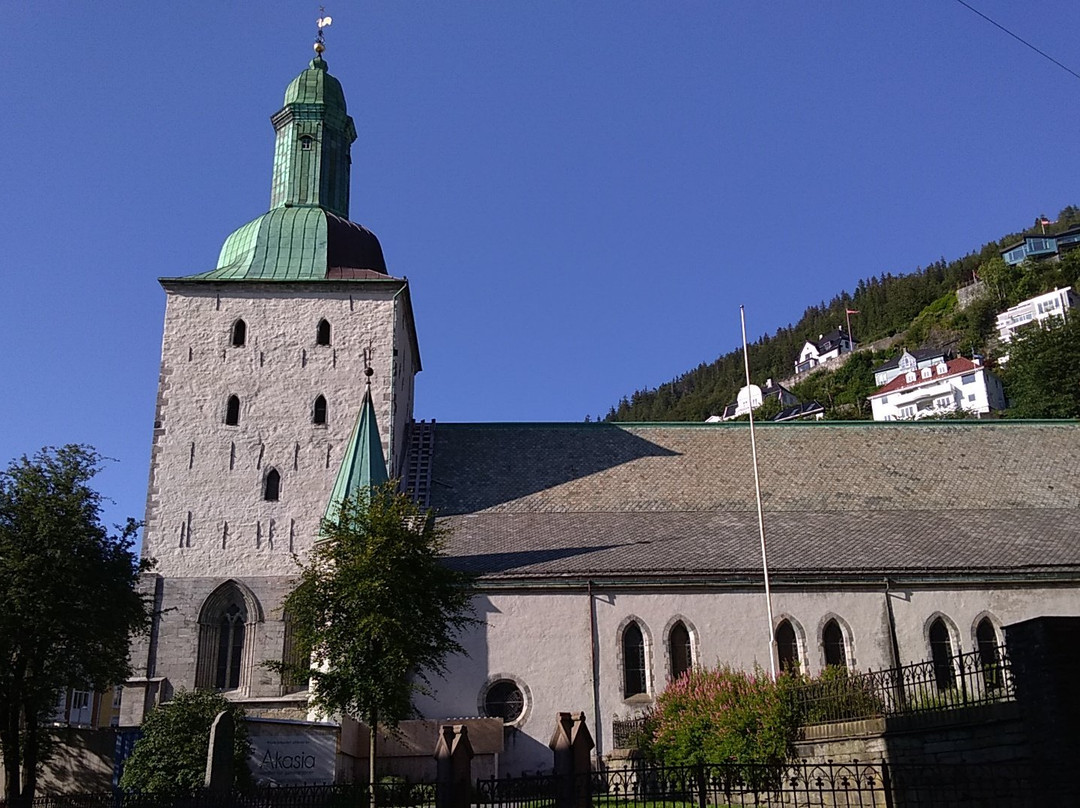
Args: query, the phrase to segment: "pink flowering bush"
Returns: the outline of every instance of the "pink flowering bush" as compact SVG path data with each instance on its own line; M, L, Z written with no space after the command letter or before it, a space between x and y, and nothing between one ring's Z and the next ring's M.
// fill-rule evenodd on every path
M659 697L651 718L652 734L647 746L647 753L667 765L728 762L780 764L790 759L800 722L792 694L794 677L783 675L775 682L761 669L750 673L726 667L712 669L695 668L671 683Z

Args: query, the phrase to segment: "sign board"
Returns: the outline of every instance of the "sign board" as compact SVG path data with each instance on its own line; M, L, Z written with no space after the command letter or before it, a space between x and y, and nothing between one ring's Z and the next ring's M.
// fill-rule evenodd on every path
M334 783L337 746L337 728L308 726L293 724L274 725L266 723L248 721L251 750L249 762L254 781L258 785L330 784Z

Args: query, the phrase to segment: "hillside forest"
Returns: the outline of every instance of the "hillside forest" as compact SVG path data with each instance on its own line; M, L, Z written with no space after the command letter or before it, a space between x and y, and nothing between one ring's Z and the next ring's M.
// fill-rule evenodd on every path
M872 370L906 349L941 348L962 356L980 355L990 364L1003 352L996 339L995 316L1009 307L1044 292L1075 285L1080 279L1080 248L1063 254L1059 260L1029 261L1010 267L1001 257L1001 251L1033 233L1054 234L1080 225L1080 208L1070 205L1059 212L1056 222L1039 224L1045 217L1037 218L1032 228L1005 236L953 261L940 260L906 274L885 274L860 280L853 292L843 291L830 301L808 307L800 320L748 345L751 380L762 386L770 378L778 382L793 377L796 358L807 340L814 340L844 324L846 308L859 312L850 319L858 347L845 364L834 370L823 369L804 375L796 382L784 384L803 402L818 400L826 409L825 417L832 420L871 419L868 396L876 390ZM741 347L682 374L656 388L638 390L611 407L603 421L703 421L722 412L746 382ZM1016 390L1029 393L1025 406L1012 405L1005 414L1020 417L1077 417L1074 405L1080 394L1072 392L1072 401L1044 407L1030 401L1041 394L1016 376L1032 376L1029 359L1064 351L1069 354L1064 364L1043 362L1045 372L1060 375L1071 373L1073 353L1080 354L1080 341L1063 333L1042 348L1043 335L1033 333L1011 343L1014 354L1020 342L1033 344L1022 349L1019 363L1012 361L1000 372L1011 400ZM963 308L958 303L957 290L977 280L983 283L982 293ZM1058 380L1035 380L1036 389L1045 381L1064 388L1066 399L1080 376ZM769 400L754 418L768 418L780 407ZM1080 333L1074 316L1065 331Z

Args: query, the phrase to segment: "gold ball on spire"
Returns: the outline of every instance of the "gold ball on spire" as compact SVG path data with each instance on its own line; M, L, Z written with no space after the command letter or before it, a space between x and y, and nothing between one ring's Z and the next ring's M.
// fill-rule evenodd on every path
M321 55L325 50L325 45L321 42L316 42L314 45L314 50L316 53Z

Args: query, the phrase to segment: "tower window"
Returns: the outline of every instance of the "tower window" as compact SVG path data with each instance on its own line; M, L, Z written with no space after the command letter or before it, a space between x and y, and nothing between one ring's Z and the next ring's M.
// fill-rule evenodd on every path
M246 324L244 320L240 319L234 323L232 330L231 339L232 346L237 347L244 346L246 342Z
M622 641L624 677L624 697L629 698L633 696L647 693L647 683L645 659L645 648L644 637L640 628L636 622L631 622L626 628L623 634Z
M300 146L302 151L309 151L313 149L313 137L306 135L300 138Z
M235 395L230 395L228 399L225 420L226 425L238 425L240 413L240 403L239 398Z
M327 403L324 395L320 395L314 400L312 419L313 423L317 425L325 425L327 422Z
M847 667L845 642L843 632L838 622L834 619L830 619L826 624L822 633L822 640L824 651L825 662L827 666Z
M317 328L316 341L317 345L331 345L331 327L328 321L324 319L319 321Z
M264 486L264 500L269 501L278 501L280 492L280 473L275 469L270 469L265 477Z

